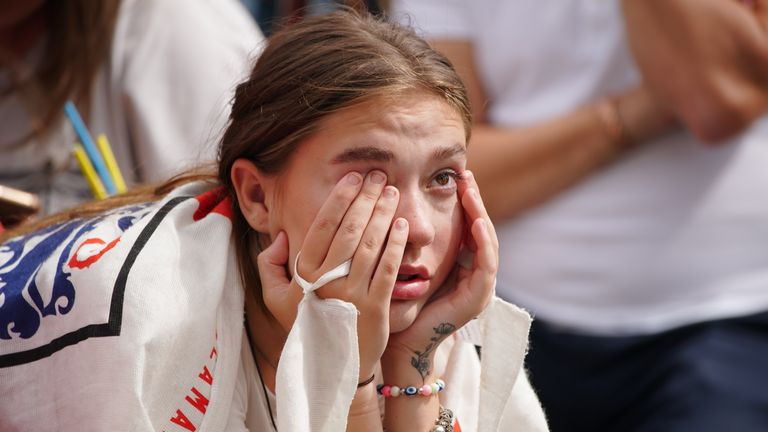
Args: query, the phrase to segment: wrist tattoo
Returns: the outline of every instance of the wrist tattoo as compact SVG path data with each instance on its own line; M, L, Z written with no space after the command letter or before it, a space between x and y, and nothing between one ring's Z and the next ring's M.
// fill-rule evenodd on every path
M436 335L430 338L430 342L423 351L414 351L415 356L411 358L411 364L420 374L423 380L429 375L431 367L429 356L437 347L441 341L446 338L456 330L455 324L449 323L442 323L435 327L433 329Z

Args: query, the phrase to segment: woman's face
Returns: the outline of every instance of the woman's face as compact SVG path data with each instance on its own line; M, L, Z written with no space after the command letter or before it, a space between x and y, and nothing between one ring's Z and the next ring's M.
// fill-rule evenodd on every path
M393 100L379 100L358 105L331 115L321 123L318 131L302 143L278 179L279 191L274 197L274 207L270 214L270 230L273 235L283 229L288 236L290 253L288 261L292 264L318 211L337 182L348 172L355 171L364 175L373 169L383 171L387 176L387 183L399 189L400 199L395 217L404 217L409 223L409 236L400 271L410 276L417 272L426 277L413 280L395 282L390 309L390 327L392 333L404 330L411 325L426 302L445 280L453 268L462 239L463 227L463 212L457 196L456 176L465 169L466 159L465 129L460 114L437 97L422 92Z

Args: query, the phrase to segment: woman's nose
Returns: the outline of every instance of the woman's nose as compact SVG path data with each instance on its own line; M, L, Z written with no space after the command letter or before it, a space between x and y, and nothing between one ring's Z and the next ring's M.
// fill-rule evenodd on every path
M396 213L396 217L401 217L407 220L409 225L408 244L414 247L423 247L432 243L435 237L435 229L431 219L431 214L429 210L428 205L423 198L420 199L405 193L401 192L401 199Z

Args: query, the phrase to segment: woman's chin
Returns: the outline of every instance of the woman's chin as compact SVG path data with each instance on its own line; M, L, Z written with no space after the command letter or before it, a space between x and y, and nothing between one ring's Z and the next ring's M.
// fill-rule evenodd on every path
M415 301L401 300L393 300L390 305L390 309L389 313L390 319L390 333L397 333L405 330L411 326L418 315L420 307L419 303Z

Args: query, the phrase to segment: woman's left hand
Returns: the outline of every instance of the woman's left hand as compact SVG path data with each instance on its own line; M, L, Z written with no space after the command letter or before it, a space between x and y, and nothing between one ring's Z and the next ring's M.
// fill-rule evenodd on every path
M458 262L452 273L424 307L412 325L404 331L391 335L382 360L382 366L385 370L391 367L401 368L405 357L410 366L416 369L424 380L433 373L432 361L437 346L447 337L481 313L489 303L493 295L498 264L498 240L493 226L480 196L474 177L470 171L465 171L459 184L458 194L465 213L466 229L464 254L471 254L472 263Z

